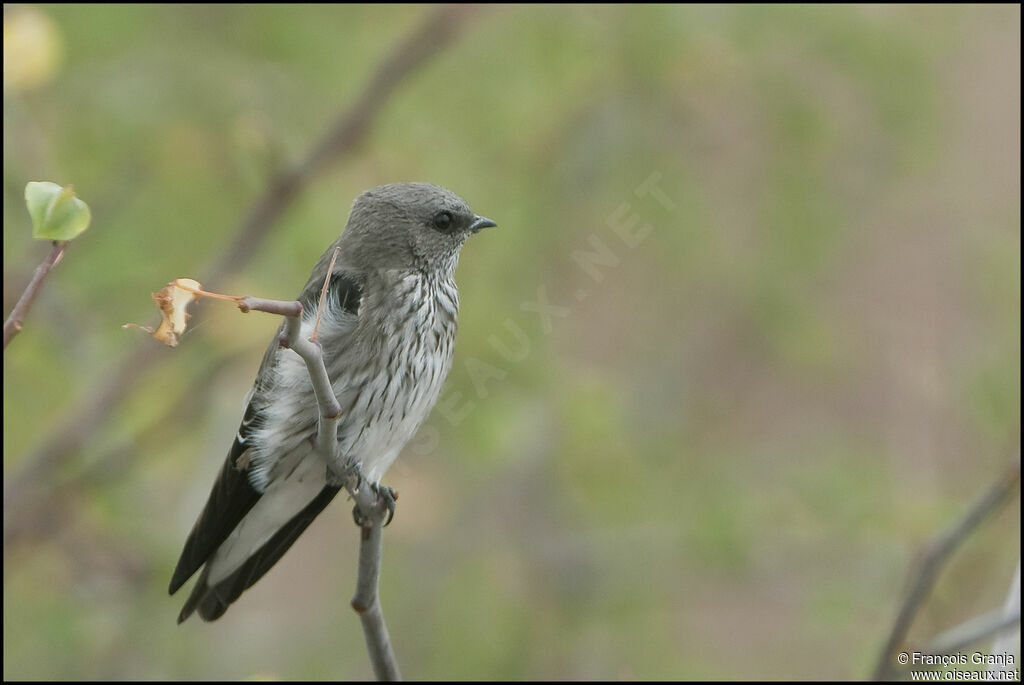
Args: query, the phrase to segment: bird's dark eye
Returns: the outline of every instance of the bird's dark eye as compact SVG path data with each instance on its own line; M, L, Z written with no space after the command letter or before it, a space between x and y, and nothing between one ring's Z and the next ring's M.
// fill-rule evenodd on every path
M452 215L447 211L443 211L434 216L433 224L436 229L442 231L446 231L451 227L452 221Z

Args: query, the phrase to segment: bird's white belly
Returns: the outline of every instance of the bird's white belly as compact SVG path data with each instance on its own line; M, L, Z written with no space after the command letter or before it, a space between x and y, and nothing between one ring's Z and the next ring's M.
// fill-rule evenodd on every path
M452 359L448 350L438 350L426 355L411 355L406 359L402 359L393 372L381 375L360 388L352 409L353 420L343 420L339 437L341 454L361 465L361 473L371 482L378 483L406 443L412 438L436 401ZM368 417L361 421L356 417Z

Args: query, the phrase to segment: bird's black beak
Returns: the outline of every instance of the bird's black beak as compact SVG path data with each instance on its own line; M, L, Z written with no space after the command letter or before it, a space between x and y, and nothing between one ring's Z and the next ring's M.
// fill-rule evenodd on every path
M486 218L477 216L469 228L472 233L476 233L485 228L491 227L495 227L498 225L493 221Z

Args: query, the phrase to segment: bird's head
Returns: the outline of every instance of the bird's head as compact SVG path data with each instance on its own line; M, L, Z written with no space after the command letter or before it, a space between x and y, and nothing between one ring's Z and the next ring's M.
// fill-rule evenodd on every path
M346 229L341 238L342 255L346 265L354 269L421 269L425 271L450 272L456 266L459 250L467 238L484 228L496 226L495 222L475 214L464 200L449 190L427 183L392 183L365 191L354 202Z

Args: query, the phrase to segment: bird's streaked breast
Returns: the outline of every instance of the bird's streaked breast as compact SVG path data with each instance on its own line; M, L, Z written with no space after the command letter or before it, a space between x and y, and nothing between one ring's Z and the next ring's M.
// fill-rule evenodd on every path
M328 370L343 413L338 435L342 454L360 463L363 476L377 483L407 442L411 439L436 402L451 365L458 306L457 292L453 279L414 271L396 276L388 282L367 286L357 326L324 318L319 329ZM304 364L292 351L280 350L275 370L277 383L302 390L287 394L287 399L263 410L253 453L253 484L266 489L280 454L287 453L300 441L315 433L318 411ZM303 324L303 332L312 326L312 318Z

